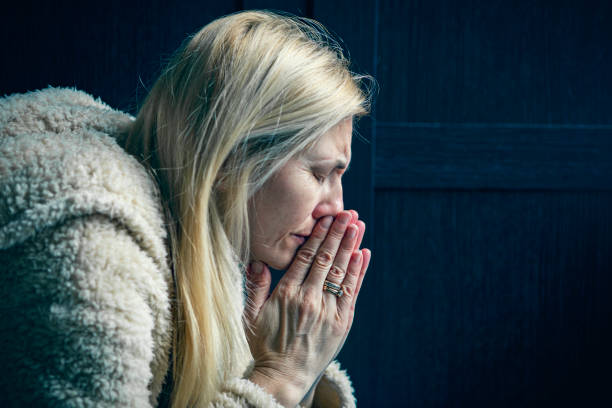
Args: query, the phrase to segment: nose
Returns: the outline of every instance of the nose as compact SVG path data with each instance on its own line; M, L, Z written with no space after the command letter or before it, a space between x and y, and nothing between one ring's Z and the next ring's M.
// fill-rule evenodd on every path
M344 209L343 196L343 190L341 182L338 182L327 191L326 191L318 202L313 212L313 219L319 219L327 215L335 216Z

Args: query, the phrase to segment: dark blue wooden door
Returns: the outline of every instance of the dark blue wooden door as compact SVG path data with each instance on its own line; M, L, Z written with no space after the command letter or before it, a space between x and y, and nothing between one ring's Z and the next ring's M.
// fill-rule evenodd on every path
M578 405L610 404L609 389L612 332L611 223L612 96L611 7L609 2L393 1L379 0L354 9L348 1L314 7L314 14L340 33L379 81L380 91L370 130L371 186L369 209L375 260L359 305L360 319L342 357L352 373L360 401L364 406L459 407ZM354 178L349 197L363 192L359 177Z

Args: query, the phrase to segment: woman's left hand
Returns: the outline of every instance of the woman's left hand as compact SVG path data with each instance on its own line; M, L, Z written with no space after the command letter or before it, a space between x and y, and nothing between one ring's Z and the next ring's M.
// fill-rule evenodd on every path
M359 220L358 213L353 210L348 210L351 212L352 216L351 224L355 224L359 229L358 237L353 251L358 251L361 245L364 235L366 226L363 221ZM362 283L364 277L369 265L371 257L371 251L367 250L362 251L363 257L363 261L356 288L355 293L359 293ZM344 337L332 359L333 362L341 350L351 329L354 318L356 300L356 296L351 304L350 315L350 322ZM324 373L324 370L314 383L312 387L304 398L300 403L300 406L307 407L311 407L312 405L316 387Z

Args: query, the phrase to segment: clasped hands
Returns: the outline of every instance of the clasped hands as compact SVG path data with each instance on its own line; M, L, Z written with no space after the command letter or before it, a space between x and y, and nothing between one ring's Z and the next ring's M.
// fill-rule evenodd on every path
M358 219L357 211L341 211L334 220L331 216L324 217L318 221L308 239L298 250L292 263L270 295L271 274L267 266L259 262L252 263L247 270L247 306L245 310L245 321L248 341L254 360L254 367L250 379L273 395L278 402L285 406L295 406L309 397L309 390L313 389L326 368L342 348L353 322L356 302L372 253L367 249L359 249L365 230L365 223ZM323 289L325 280L341 286L343 293L340 297Z

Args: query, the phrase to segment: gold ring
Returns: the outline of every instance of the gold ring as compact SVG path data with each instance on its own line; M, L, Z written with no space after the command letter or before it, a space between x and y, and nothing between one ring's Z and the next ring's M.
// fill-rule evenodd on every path
M325 280L323 290L331 293L338 297L340 297L343 295L343 291L341 287L341 286L327 280Z

